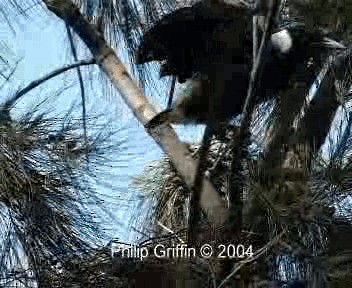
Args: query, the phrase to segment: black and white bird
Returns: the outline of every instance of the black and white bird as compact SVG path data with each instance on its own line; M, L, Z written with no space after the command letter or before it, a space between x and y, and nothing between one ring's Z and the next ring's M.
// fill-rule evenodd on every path
M322 56L327 53L328 49L345 49L345 46L327 37L320 31L307 31L302 23L292 23L281 28L271 35L271 39L268 44L264 53L260 82L257 91L257 98L259 102L275 96L281 90L287 88L289 82L293 75L299 75L310 78L304 80L310 83L314 81L322 66Z
M187 80L192 82L192 87L187 95L179 95L172 108L163 112L152 121L152 125L165 121L176 124L199 123L215 125L220 122L226 121L241 113L246 98L252 61L251 17L242 13L237 17L225 18L213 14L203 6L195 4L191 7L182 8L164 17L145 33L137 53L137 64L153 61L161 61L161 76L170 75L175 75L180 83ZM325 37L318 31L310 32L305 30L304 26L296 23L281 28L273 34L264 52L264 62L259 72L260 78L256 92L256 102L259 103L275 97L280 91L286 88L292 75L310 69L311 63L319 63L322 51L327 48L345 48L341 44Z

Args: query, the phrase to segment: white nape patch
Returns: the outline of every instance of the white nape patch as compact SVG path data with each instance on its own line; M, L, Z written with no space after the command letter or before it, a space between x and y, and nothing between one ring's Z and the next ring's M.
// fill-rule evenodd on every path
M289 52L293 45L293 40L288 30L286 29L285 29L273 34L271 37L271 41L274 48L275 49L279 50L281 53L285 53L285 54Z

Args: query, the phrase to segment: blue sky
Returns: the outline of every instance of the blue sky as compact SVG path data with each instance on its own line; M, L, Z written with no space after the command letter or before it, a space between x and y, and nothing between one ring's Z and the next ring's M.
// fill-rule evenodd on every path
M128 226L134 206L133 200L136 192L129 187L129 177L138 175L149 161L160 158L161 151L151 138L145 133L144 129L133 117L121 100L117 101L113 95L105 95L96 70L93 74L92 85L87 85L88 97L88 112L90 116L104 112L107 116L105 121L112 121L111 129L122 127L128 127L117 134L119 138L126 141L119 154L115 157L118 162L118 167L106 173L104 182L110 183L111 187L97 187L100 193L107 196L107 209L116 216L115 222L107 218L102 220L106 222L104 227L114 236L127 241L129 232ZM7 42L17 58L21 59L11 81L1 88L2 95L9 95L22 88L32 81L64 65L72 62L68 47L68 42L65 35L65 28L62 22L53 15L45 13L38 15L41 17L32 17L30 21L20 20L14 25L15 33L10 32L6 24L0 24L0 39ZM42 101L48 96L52 95L47 103L46 107L56 115L63 115L69 109L72 102L80 103L80 96L76 73L74 70L49 81L43 85L33 90L17 104L15 114L25 111L36 104ZM58 96L54 93L62 88L64 82L71 87ZM80 56L79 59L88 59L89 57ZM98 209L95 214L100 213Z
M98 191L106 198L105 207L113 215L117 217L113 220L99 210L92 207L92 213L101 217L105 227L110 237L117 237L125 241L131 240L129 222L133 214L140 211L135 210L138 204L136 202L137 194L129 185L130 177L140 174L149 162L159 158L162 154L161 150L147 134L142 125L138 123L120 97L114 93L108 92L105 85L101 83L101 78L98 68L94 68L88 76L93 80L87 84L88 104L88 116L94 116L100 113L105 113L107 122L111 122L110 129L125 127L117 135L116 141L124 139L125 143L113 160L118 160L118 166L101 174L106 185L103 187L96 185ZM14 22L14 33L9 30L7 24L0 24L0 39L6 42L14 53L14 59L21 59L11 81L1 88L2 95L10 95L31 82L62 66L73 62L63 23L52 14L44 11L38 12L34 11L29 21L25 20L20 15ZM73 70L49 81L33 90L17 103L15 113L21 113L30 109L50 96L43 106L59 116L64 115L74 101L78 105L81 100L76 71ZM196 127L181 127L176 127L182 140L193 141L200 140L203 130ZM153 97L153 91L146 90L148 98L161 109L165 106L166 98L160 104L160 97ZM89 59L90 57L84 46L80 51L79 59ZM61 90L64 85L70 87L57 96L57 92ZM166 86L160 84L160 89ZM160 94L164 95L162 89Z

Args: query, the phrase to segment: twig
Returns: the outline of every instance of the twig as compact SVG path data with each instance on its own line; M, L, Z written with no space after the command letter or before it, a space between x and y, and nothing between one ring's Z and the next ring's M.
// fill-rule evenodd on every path
M8 110L12 108L12 107L20 98L31 90L37 87L46 81L71 69L78 68L76 67L82 66L86 66L91 65L96 63L95 59L92 59L88 60L83 60L63 67L55 70L44 76L43 77L33 81L28 85L24 88L15 94L11 99L7 100L5 104L4 105L4 110Z
M86 103L85 86L84 88L82 73L80 67L78 67L80 66L76 67L79 84L81 93L82 105L82 111L83 129L84 141L86 145L86 147L88 147L87 142L88 144L86 117L87 119L86 110ZM78 60L77 51L75 45L73 41L73 36L70 28L66 23L66 28L69 40L72 53L75 62L79 61ZM86 159L88 162L88 153L86 153ZM87 148L85 152L88 152Z
M2 73L1 72L1 76L5 79L5 82L9 80L15 72L17 68L17 66L20 61L19 59L18 62L17 60L10 72L7 76ZM1 84L0 87L2 86Z
M277 8L279 0L269 0L270 4L268 8L267 17L265 24L265 27L258 53L253 65L252 71L251 72L249 86L245 103L243 109L243 117L240 129L237 137L230 142L230 146L234 152L232 156L231 167L231 178L229 190L231 210L228 221L231 227L236 227L240 230L242 220L240 216L242 214L237 210L242 210L242 196L241 198L242 191L241 186L235 177L241 169L241 161L243 157L243 148L242 146L246 139L249 128L251 117L255 102L255 90L258 82L259 72L261 68L264 49L269 38L274 25L274 11L277 11ZM237 219L235 223L231 223L232 219Z
M274 26L274 14L275 16L274 9L276 12L279 0L267 0L271 2L270 3L266 21L264 32L262 37L260 46L258 51L257 56L254 60L253 68L252 68L247 96L243 109L243 114L242 112L243 118L242 123L240 131L240 136L243 132L244 128L249 125L251 112L254 101L255 90L258 79L260 67L262 63L263 54L265 46L268 41Z
M188 228L188 241L191 245L195 245L196 235L197 229L197 225L200 218L200 199L203 188L203 180L204 172L206 169L207 156L209 151L211 139L214 131L212 126L208 124L206 127L203 137L202 143L199 152L199 158L195 176L193 186L191 190L190 210Z
M171 80L172 81L171 84L168 100L167 107L167 109L170 109L172 104L174 93L176 81L176 76L173 76Z
M269 242L263 247L257 251L255 255L244 260L239 262L230 274L219 284L218 288L220 288L225 285L227 281L231 278L245 265L253 262L263 255L265 253L272 247L279 242L281 237L285 234L285 231L283 231L278 235L275 238Z
M185 243L185 241L181 238L173 231L169 228L164 225L159 221L157 221L157 224L165 230L173 235L175 235L178 240L182 243Z
M258 43L258 16L253 16L253 35L252 33L253 41L253 53L252 58L253 56L253 62L257 59Z

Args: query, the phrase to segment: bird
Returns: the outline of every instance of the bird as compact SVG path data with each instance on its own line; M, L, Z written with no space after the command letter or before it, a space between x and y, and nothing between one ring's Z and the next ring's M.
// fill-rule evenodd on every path
M171 75L176 77L180 83L190 81L188 92L179 96L170 108L158 114L145 125L148 130L164 123L169 124L205 124L206 128L203 137L197 171L195 179L201 179L205 171L204 163L210 147L210 141L213 136L223 136L223 124L241 113L246 100L253 60L252 58L251 17L243 13L229 17L221 17L199 3L192 6L179 9L165 16L146 32L137 51L136 63L140 64L158 60L161 64L161 76ZM287 86L292 75L308 68L306 60L315 57L315 45L322 48L327 43L332 45L333 41L327 42L321 33L310 33L299 25L291 25L279 29L272 34L268 43L265 47L263 61L259 73L259 80L255 92L256 104L273 98ZM199 219L199 202L201 190L201 181L195 181L190 203L189 232L189 237L194 240L194 230Z
M243 41L239 41L239 39L248 39L245 36L247 23L249 19L244 13L241 17L234 18L215 13L208 7L203 5L200 1L192 6L180 8L173 12L164 16L150 29L144 34L136 56L136 64L141 64L152 61L164 61L168 63L164 67L165 75L177 75L179 83L182 83L191 78L194 73L208 68L203 65L210 61L221 61L224 59L215 59L214 57L218 56L225 57L226 51L230 51L230 57L238 57L237 61L241 62L240 58L244 55L243 50L249 45L244 45ZM203 60L208 57L208 61Z
M347 47L332 39L327 37L319 30L308 31L305 27L304 23L296 22L292 22L280 27L272 34L269 42L264 52L262 69L257 90L257 98L259 102L264 101L276 96L279 92L285 90L288 86L289 82L293 75L298 75L310 78L304 80L310 84L315 80L322 66L321 58L329 49L344 49Z
M148 123L147 127L155 126L165 122L176 124L186 124L190 123L211 125L215 127L220 123L225 122L241 113L246 98L252 64L251 17L244 13L225 18L213 13L199 3L189 7L181 8L165 16L146 32L137 51L137 65L152 61L161 61L161 76L175 75L180 83L191 81L191 89L185 94L178 97L171 108L160 113ZM341 44L325 36L321 31L307 31L303 23L294 23L276 28L264 50L263 64L259 74L259 79L256 89L256 104L272 99L281 91L287 87L293 74L302 73L312 68L310 63L320 64L320 55L325 48L346 48ZM311 73L312 82L316 75Z
M191 122L198 123L213 123L225 120L232 115L233 111L223 111L223 102L235 101L240 98L233 97L233 92L246 93L249 72L250 50L243 51L250 48L250 31L246 31L250 18L245 13L236 18L222 16L197 2L194 6L181 8L165 16L146 32L137 51L136 63L141 64L152 61L161 61L165 64L161 66L161 76L175 75L180 83L191 81L193 87L188 97L180 97L172 107L181 107L185 109L179 113L170 116L174 122L183 123ZM230 87L233 78L238 78L236 87ZM162 121L162 115L167 116L167 110L158 117ZM233 103L232 107L240 107L239 103ZM221 97L213 97L212 95L222 93ZM227 84L224 90L224 80ZM214 112L209 114L209 110ZM225 94L219 91L227 92ZM177 110L173 109L168 112Z

